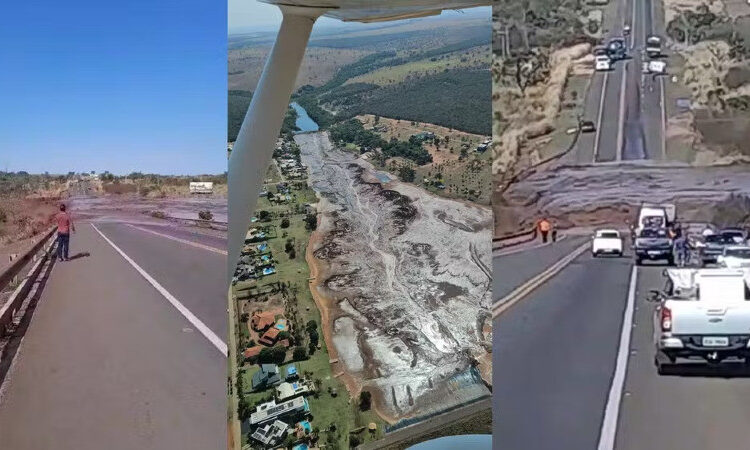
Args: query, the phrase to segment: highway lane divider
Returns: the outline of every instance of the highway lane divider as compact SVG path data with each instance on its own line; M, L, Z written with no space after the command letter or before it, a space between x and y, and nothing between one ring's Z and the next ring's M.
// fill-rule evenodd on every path
M226 357L228 353L227 344L196 316L176 298L142 268L103 233L92 223L91 225L98 234L116 251L150 284L176 309L212 344Z
M131 224L127 224L129 227L145 232L149 233L168 239L198 248L206 250L226 256L229 253L225 250L188 240L169 235L135 225Z
M492 311L492 315L493 319L497 318L536 289L545 283L562 270L581 254L590 248L590 243L586 242L576 248L571 252L543 271L521 285L504 297L493 304Z

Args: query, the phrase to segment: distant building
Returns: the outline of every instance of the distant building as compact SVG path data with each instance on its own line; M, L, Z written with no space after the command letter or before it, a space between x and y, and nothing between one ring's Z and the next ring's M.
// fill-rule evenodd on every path
M283 440L287 433L288 429L288 425L282 421L276 420L271 423L269 423L264 426L258 428L251 436L251 438L269 447L275 446Z
M259 390L279 384L281 379L278 365L272 364L262 364L259 371L252 375L252 390Z
M306 415L309 411L309 405L304 397L296 397L292 399L278 404L274 400L260 405L255 412L251 414L249 421L251 426L260 425L270 421L287 417L300 417Z

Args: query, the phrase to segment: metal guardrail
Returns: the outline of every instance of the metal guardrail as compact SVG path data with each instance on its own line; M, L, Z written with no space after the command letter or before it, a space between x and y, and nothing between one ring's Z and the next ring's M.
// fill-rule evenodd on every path
M532 227L532 228L518 232L499 236L493 238L493 250L495 250L509 247L532 241L537 238L537 227Z
M36 278L41 270L48 256L54 242L54 235L56 228L52 227L27 252L17 259L7 268L0 273L0 291L5 290L8 286L29 262L36 261L36 263L24 279L13 292L10 297L0 309L0 338L4 335L7 328L12 322L14 317L34 283L33 282ZM42 257L36 260L36 257L40 251L44 251Z

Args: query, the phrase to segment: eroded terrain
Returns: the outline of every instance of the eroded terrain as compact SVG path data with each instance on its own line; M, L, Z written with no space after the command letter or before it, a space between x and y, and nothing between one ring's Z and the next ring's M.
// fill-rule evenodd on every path
M360 389L372 390L379 414L392 421L411 416L421 416L489 394L481 378L491 379L490 359L491 323L489 319L492 216L487 208L437 197L417 187L394 180L351 153L334 149L325 133L297 134L296 141L301 147L303 163L309 167L309 181L319 197L320 224L311 242L308 259L317 275L311 286L325 317L325 335L334 365L334 373L341 372L354 395Z

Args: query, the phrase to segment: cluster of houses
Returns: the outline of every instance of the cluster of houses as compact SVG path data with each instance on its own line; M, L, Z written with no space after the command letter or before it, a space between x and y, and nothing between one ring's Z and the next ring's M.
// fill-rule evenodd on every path
M296 366L290 364L283 372L276 364L262 364L259 371L253 375L252 382L254 390L262 390L274 387L274 399L258 405L248 420L251 431L250 438L260 443L266 448L271 448L280 444L291 432L297 440L301 440L312 432L312 426L309 419L310 409L306 396L315 392L314 384L299 377ZM307 448L303 443L294 448Z
M259 228L253 227L248 233L233 279L233 284L250 279L258 279L272 274L276 272L275 264L271 250L267 242L262 239L266 239L266 232Z
M298 156L294 154L291 148L291 143L288 143L280 138L277 142L274 156L280 171L285 178L291 180L298 180L307 178L306 166L302 164Z

